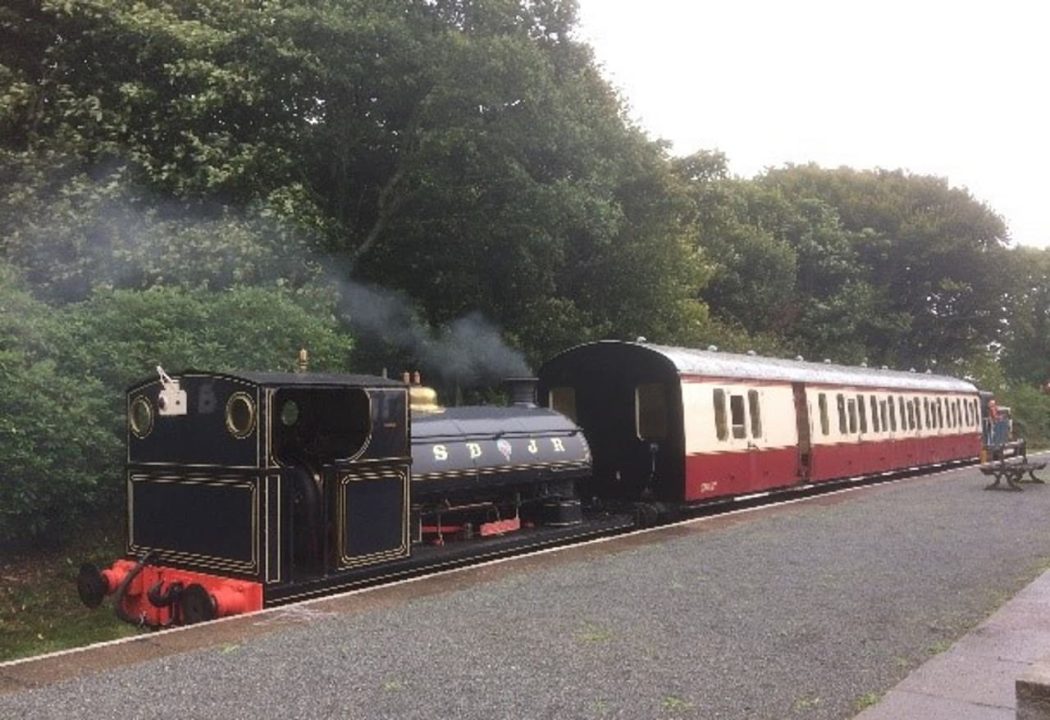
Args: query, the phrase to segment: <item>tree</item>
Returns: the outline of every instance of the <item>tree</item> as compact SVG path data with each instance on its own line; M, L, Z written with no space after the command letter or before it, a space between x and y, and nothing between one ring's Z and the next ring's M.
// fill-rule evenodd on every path
M1000 340L1002 347L1002 366L1007 375L1018 382L1034 386L1045 385L1050 379L1050 250L1019 247L1009 251L1006 264L1009 280L1002 288L1005 297L1004 308L1005 312Z
M811 165L770 170L758 181L793 198L820 200L836 210L843 229L851 234L851 243L873 297L872 314L886 321L868 326L863 341L872 357L894 365L924 367L931 363L948 364L980 350L998 332L1001 278L1007 233L1002 219L963 189L950 187L944 178L908 174L902 171L858 171L846 168L828 170Z

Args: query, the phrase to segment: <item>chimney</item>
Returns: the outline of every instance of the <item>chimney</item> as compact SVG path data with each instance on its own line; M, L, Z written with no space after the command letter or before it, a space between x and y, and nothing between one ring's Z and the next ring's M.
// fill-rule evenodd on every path
M533 377L526 377L522 378L506 378L503 383L510 396L510 404L515 407L533 408L537 407L536 398L538 379Z

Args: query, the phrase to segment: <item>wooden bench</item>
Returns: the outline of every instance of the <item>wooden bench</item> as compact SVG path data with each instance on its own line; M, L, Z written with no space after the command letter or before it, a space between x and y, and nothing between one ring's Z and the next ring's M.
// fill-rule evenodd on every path
M1027 457L1023 456L1021 460L999 460L995 462L979 465L980 472L988 476L994 477L994 482L984 488L988 490L1007 490L1022 491L1021 483L1038 484L1046 484L1043 480L1035 476L1035 472L1045 468L1046 462L1033 463L1027 461ZM1028 480L1023 479L1026 474L1030 476ZM1000 485L1001 481L1005 481L1006 485Z

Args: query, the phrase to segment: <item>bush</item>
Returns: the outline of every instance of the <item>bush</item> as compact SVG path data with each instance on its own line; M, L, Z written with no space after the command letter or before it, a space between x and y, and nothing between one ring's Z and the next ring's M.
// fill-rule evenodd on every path
M0 544L31 543L44 538L60 539L82 515L114 498L110 491L119 471L120 443L107 422L106 392L100 382L61 371L52 357L62 327L47 306L32 299L11 270L0 266Z
M334 316L334 296L322 290L295 292L278 287L237 288L213 292L158 287L147 291L99 290L87 301L56 310L32 299L10 269L0 270L0 543L61 541L90 513L117 513L123 493L124 391L129 384L153 374L158 364L172 373L191 368L206 370L291 370L301 347L309 348L313 370L343 370L352 344Z

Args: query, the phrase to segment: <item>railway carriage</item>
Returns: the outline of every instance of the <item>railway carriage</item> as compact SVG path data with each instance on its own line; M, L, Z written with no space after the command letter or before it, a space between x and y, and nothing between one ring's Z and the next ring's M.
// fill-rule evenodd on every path
M548 361L540 370L540 395L554 409L564 413L585 429L594 455L594 474L584 488L590 496L687 504L793 486L973 458L980 452L978 393L973 384L950 377L641 344L605 341L575 347Z

